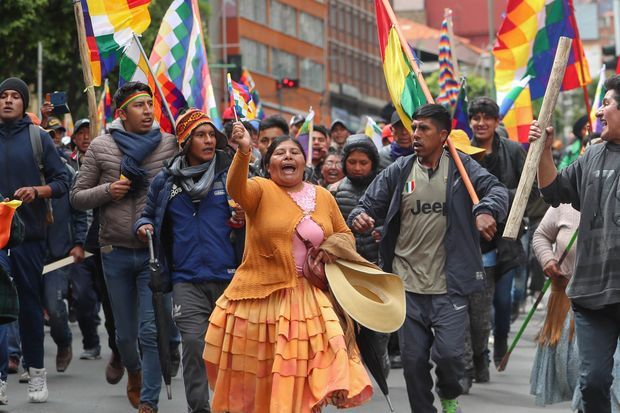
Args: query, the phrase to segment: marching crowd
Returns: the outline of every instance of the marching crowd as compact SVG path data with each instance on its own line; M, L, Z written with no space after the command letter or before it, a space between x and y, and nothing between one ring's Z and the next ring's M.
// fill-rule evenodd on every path
M10 242L0 253L0 317L14 311L19 320L0 325L0 405L8 404L7 374L16 373L27 384L29 402L42 403L49 398L43 348L45 322L57 347L56 371L65 372L74 356L69 320L76 318L83 337L80 360L100 359L99 316L102 308L111 356L104 373L109 384L118 384L127 372L126 394L131 405L141 413L157 412L162 380L155 312L151 296L148 238L165 274L166 312L171 318L168 336L172 376L181 368L189 412L320 412L325 406L354 407L369 400L373 388L354 341L361 327L341 308L334 287L326 286L321 268L342 258L372 270L397 274L404 284L406 317L398 333L372 332L363 338L375 341L383 375L402 366L412 413L435 412L435 392L445 413L461 412L457 397L468 392L473 383L489 382L491 360L497 366L507 353L510 326L525 300L527 288L539 293L547 276L571 300L570 319L578 343L569 393L580 393L575 409L588 413L611 413L614 354L620 333L620 190L617 171L620 160L620 76L607 80L607 93L597 114L603 123L602 144L589 146L585 117L574 123L574 142L558 162L553 153L553 128L548 129L537 182L531 190L519 239L510 242L501 236L525 164L526 152L520 144L508 139L500 121L498 104L485 96L470 102L468 115L474 138L452 128L451 113L442 105L428 104L415 110L411 131L395 111L389 121L380 121L384 147L378 148L364 133L352 133L343 121L313 128L308 154L295 137L305 118L296 114L289 122L279 116L239 123L227 108L222 129L205 113L191 107L177 118L175 136L162 131L154 120L152 92L145 83L128 82L114 93L115 120L92 142L88 118L77 121L68 144L62 124L51 116L48 102L41 109L41 120L25 112L29 103L28 85L14 77L0 83L0 198L21 200ZM577 225L580 233L570 259L574 267L559 258ZM480 200L473 204L457 165L461 164ZM537 122L531 124L530 141L542 138ZM456 160L445 147L448 136L459 151ZM52 265L69 255L71 266Z

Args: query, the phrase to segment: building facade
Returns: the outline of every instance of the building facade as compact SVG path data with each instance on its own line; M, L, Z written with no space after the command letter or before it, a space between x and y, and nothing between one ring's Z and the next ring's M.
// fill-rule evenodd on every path
M354 131L363 127L366 115L379 117L390 98L386 86L377 35L374 0L329 0L328 27L329 83L329 97L332 119L341 119Z

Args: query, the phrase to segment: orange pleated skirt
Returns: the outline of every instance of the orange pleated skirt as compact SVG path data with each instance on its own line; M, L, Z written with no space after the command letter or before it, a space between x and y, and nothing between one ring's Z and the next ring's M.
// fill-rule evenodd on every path
M220 297L210 319L210 324L205 338L206 344L203 356L205 362L209 384L214 393L212 400L212 412L217 413L308 413L314 408L334 404L341 408L359 406L372 397L372 385L358 353L349 354L345 342L343 331L329 299L322 291L309 284L304 277L299 277L296 287L279 290L264 299L228 300L224 295Z

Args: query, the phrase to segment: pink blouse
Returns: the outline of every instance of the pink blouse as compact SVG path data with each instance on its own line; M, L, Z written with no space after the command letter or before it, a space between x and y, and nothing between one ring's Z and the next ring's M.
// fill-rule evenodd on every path
M298 206L302 209L304 216L298 224L296 228L302 238L309 240L315 247L320 245L323 241L324 237L324 233L322 229L311 217L316 207L316 187L305 182L302 190L289 194ZM301 275L304 262L307 254L307 250L303 242L299 238L295 232L292 239L293 245L293 253L298 274Z

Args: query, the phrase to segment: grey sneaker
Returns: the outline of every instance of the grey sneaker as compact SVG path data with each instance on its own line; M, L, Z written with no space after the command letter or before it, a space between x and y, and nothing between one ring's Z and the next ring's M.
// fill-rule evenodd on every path
M0 405L7 405L8 403L7 389L7 385L6 381L0 380Z
M28 383L30 379L30 376L28 370L25 370L19 377L19 383Z
M30 376L30 380L28 384L28 399L30 403L46 403L48 396L48 390L46 380L46 369L39 369L29 368Z
M101 349L100 346L96 346L98 347L88 349L84 349L79 358L82 360L96 360L101 359L101 357L100 353Z

